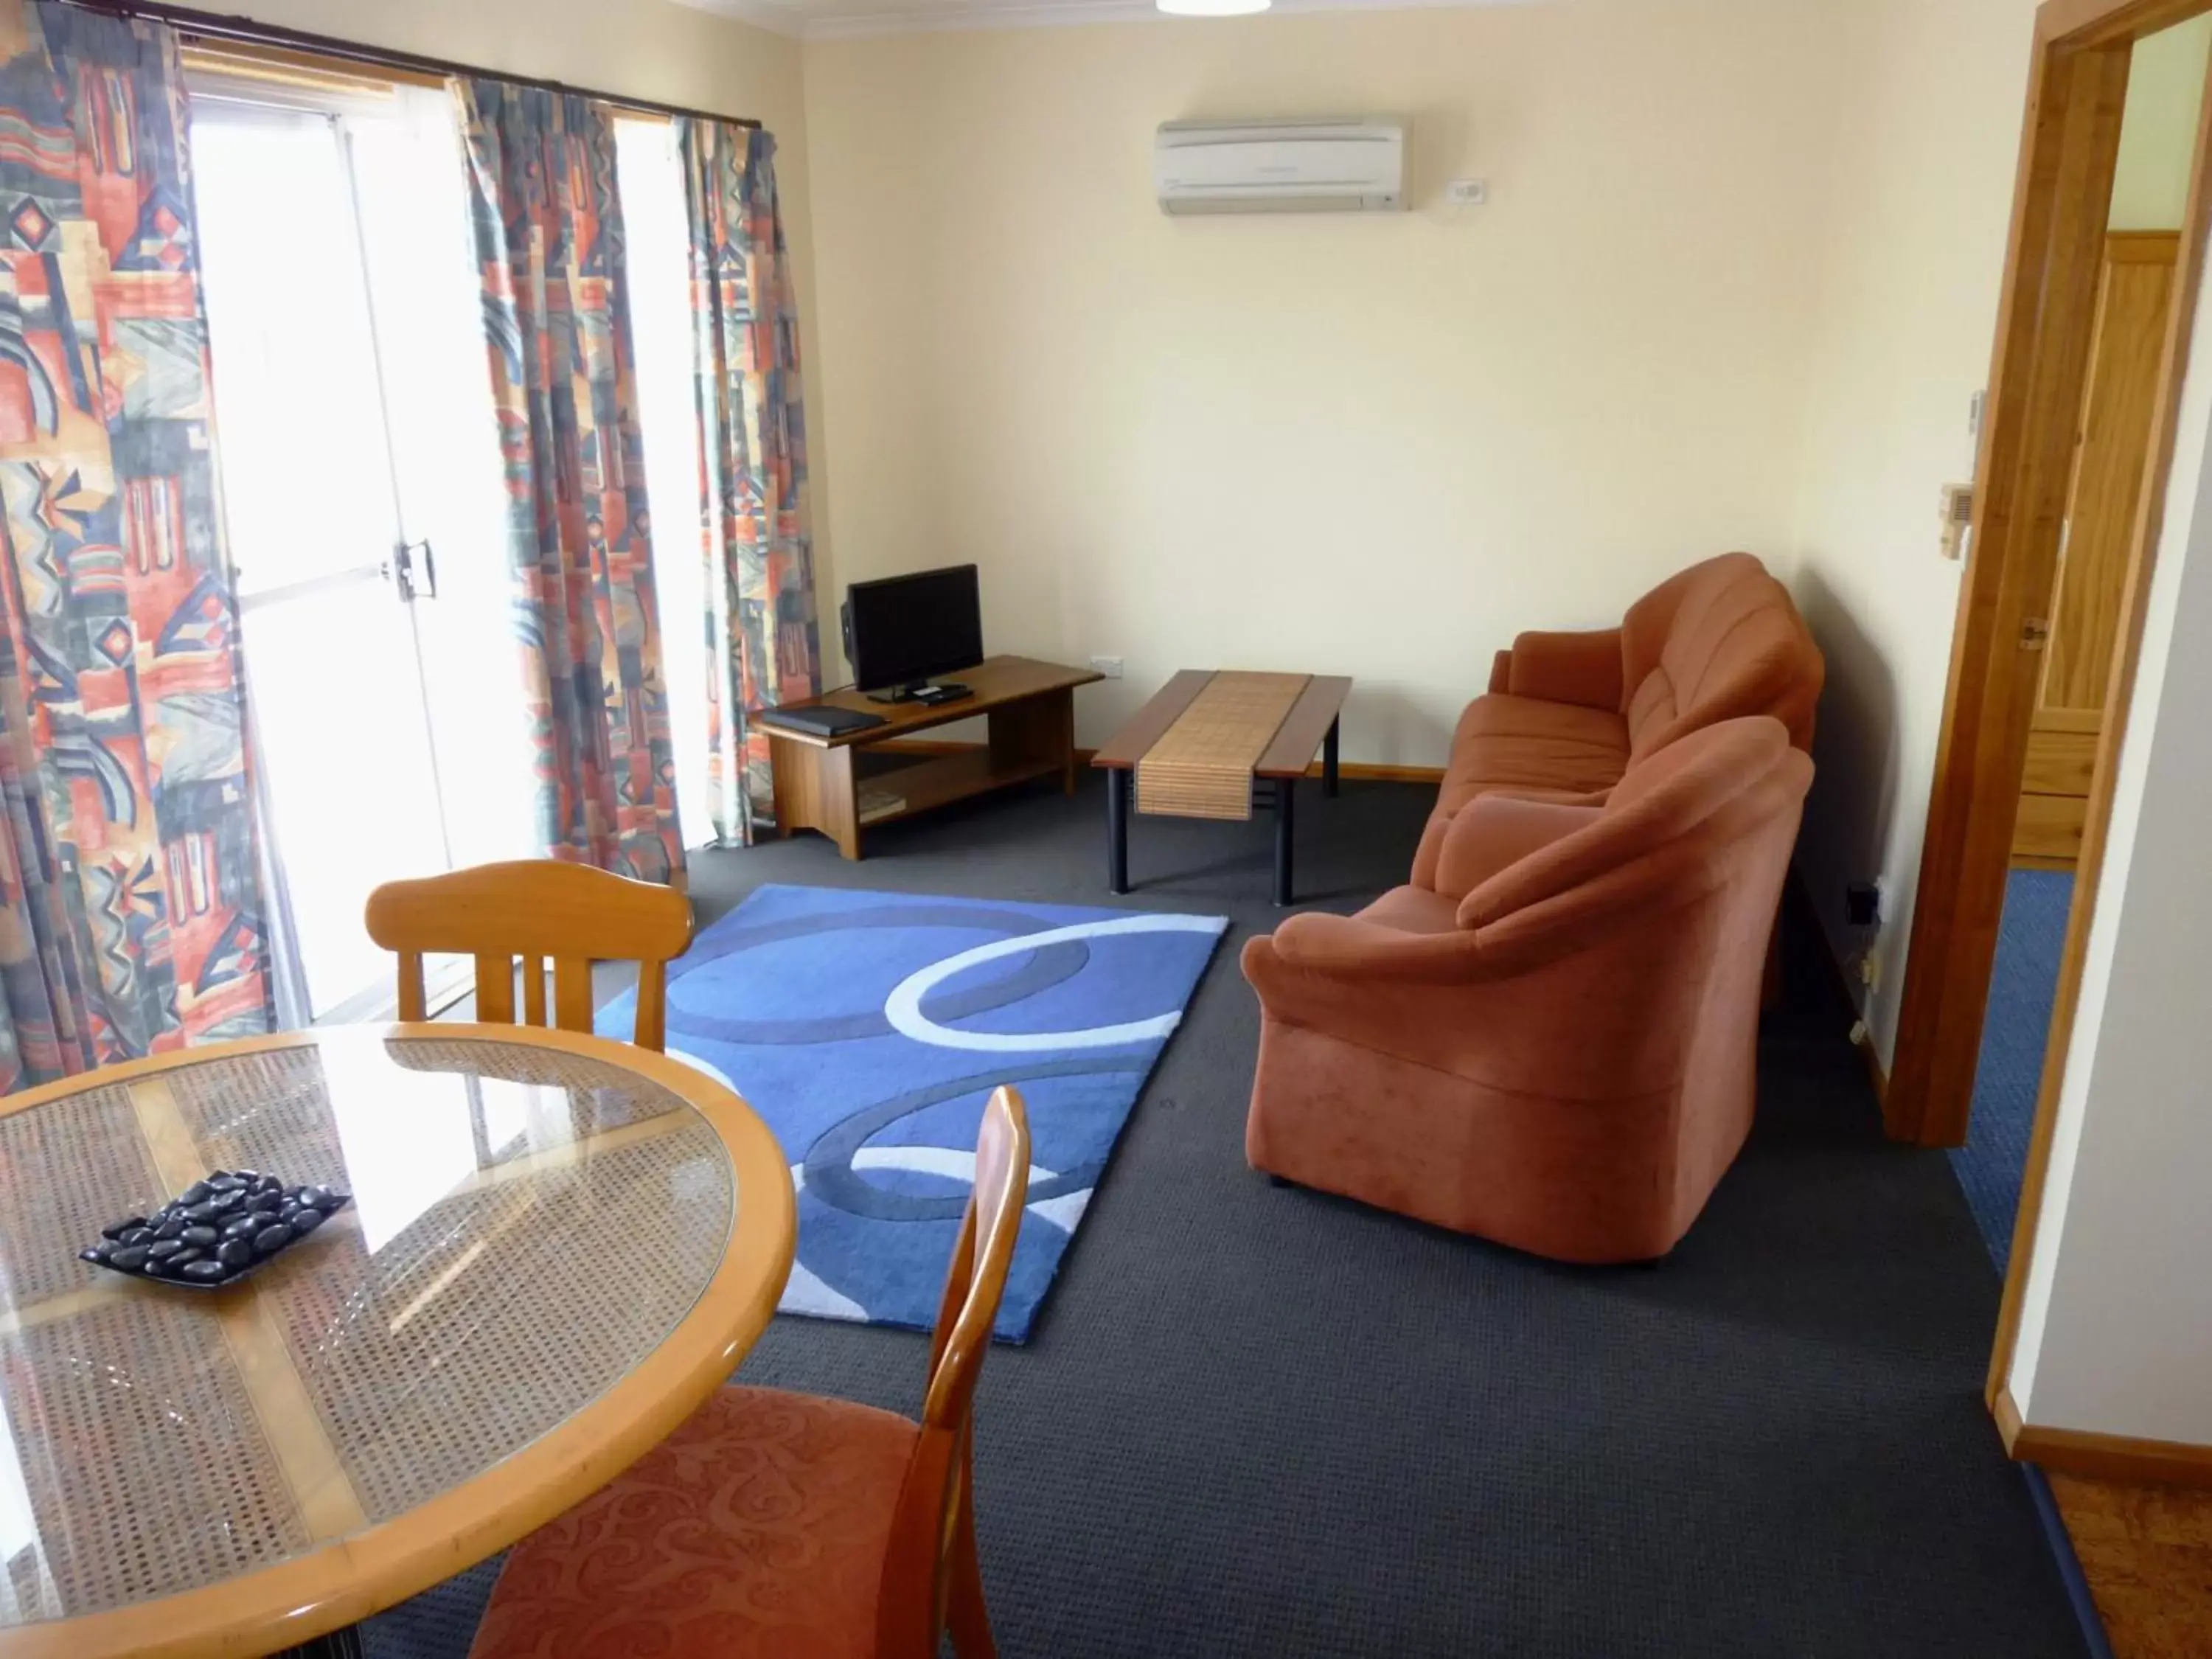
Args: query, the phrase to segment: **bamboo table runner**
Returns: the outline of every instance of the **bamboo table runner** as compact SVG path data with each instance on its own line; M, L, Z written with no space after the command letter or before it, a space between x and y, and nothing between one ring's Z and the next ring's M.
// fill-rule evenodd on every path
M1308 675L1229 672L1218 672L1136 765L1136 807L1141 812L1214 819L1249 819L1254 768L1311 678Z

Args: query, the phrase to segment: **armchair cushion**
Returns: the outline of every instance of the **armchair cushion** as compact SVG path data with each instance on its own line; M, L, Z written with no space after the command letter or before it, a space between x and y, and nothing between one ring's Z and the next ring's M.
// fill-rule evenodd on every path
M1523 632L1517 636L1510 654L1509 682L1505 689L1510 695L1619 713L1623 704L1622 632L1619 628L1582 632Z
M1519 860L1591 823L1601 815L1600 806L1562 804L1491 792L1479 796L1454 816L1443 838L1434 883L1435 893L1456 901Z

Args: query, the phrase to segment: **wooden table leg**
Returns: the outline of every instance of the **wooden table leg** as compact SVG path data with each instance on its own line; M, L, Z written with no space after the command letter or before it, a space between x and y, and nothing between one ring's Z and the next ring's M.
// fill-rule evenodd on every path
M1276 828L1274 860L1274 903L1280 908L1292 903L1292 872L1294 833L1295 778L1285 776L1275 780Z
M1134 773L1128 769L1111 769L1106 772L1108 817L1108 878L1109 892L1119 896L1129 891L1127 875L1127 842L1129 792Z

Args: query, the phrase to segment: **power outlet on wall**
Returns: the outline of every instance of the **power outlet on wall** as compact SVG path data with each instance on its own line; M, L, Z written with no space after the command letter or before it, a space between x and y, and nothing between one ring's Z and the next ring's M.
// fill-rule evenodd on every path
M1123 676L1124 659L1119 656L1107 655L1093 655L1089 659L1091 666L1107 679L1121 679Z
M1488 190L1487 180L1480 177L1451 179L1446 185L1445 197L1448 204L1455 207L1481 206L1486 204Z

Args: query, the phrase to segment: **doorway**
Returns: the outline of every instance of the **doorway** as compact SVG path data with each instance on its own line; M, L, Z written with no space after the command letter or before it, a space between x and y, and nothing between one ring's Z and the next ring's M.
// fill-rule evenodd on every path
M191 131L225 512L239 582L241 647L260 775L284 1023L368 1017L389 1005L390 965L361 925L367 895L383 881L530 853L528 757L505 608L505 493L468 232L463 164L443 98L410 88L338 94L195 79Z
M2212 56L2212 15L2200 16L2133 43L2093 301L2064 507L2040 649L1995 955L1963 1144L1951 1156L1982 1234L2001 1273L2009 1261L2099 752L2119 734L2107 708L2130 590L2134 535L2142 509L2160 407L2161 363L2175 307L2191 173Z

